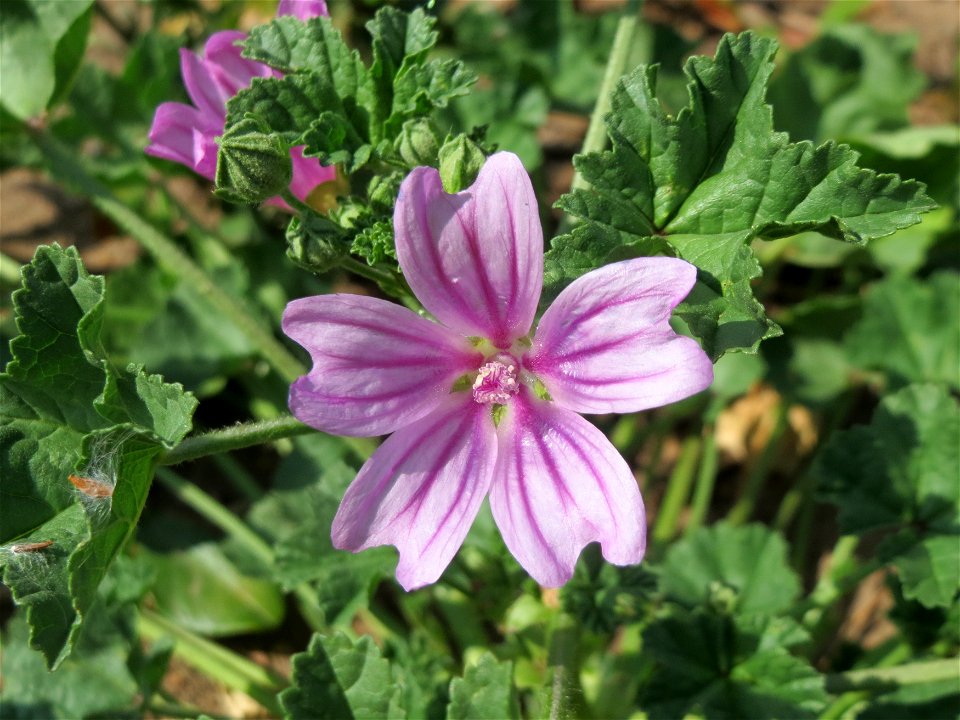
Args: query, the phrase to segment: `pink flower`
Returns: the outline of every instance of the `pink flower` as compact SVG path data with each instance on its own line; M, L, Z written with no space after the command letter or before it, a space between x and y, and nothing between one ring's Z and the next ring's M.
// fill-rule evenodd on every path
M212 182L215 177L217 158L216 137L222 135L225 126L227 101L250 84L254 77L279 77L280 73L261 63L243 58L238 43L247 37L240 31L221 31L210 36L205 45L202 57L186 49L181 49L181 73L193 106L175 102L163 103L157 108L149 134L150 143L145 150L148 154L185 165ZM317 185L335 178L335 168L322 166L315 158L304 158L301 146L291 149L293 175L290 187L292 193L303 201ZM324 0L281 0L277 15L292 15L302 20L328 14ZM267 203L288 208L280 198L273 198Z
M511 553L539 584L558 587L570 578L582 547L599 540L605 559L619 565L639 563L645 551L645 516L638 486L630 468L600 430L576 413L634 412L676 401L705 389L712 381L712 364L694 340L676 335L668 323L672 311L695 283L696 268L680 259L644 258L609 264L576 280L556 298L530 337L543 279L543 240L533 188L517 156L500 152L489 158L472 187L455 195L444 194L437 170L417 167L402 183L394 218L398 261L414 293L438 323L397 305L365 296L334 294L291 301L284 314L283 330L312 354L313 370L292 385L289 406L296 417L317 429L336 434L370 436L393 433L367 461L346 493L332 526L334 546L353 551L390 543L399 549L398 581L408 590L436 581L457 551L487 494L496 522Z

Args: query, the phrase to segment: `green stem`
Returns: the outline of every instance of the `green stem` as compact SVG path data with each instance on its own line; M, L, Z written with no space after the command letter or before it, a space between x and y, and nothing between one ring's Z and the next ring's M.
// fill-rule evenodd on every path
M250 502L256 502L263 496L264 491L249 472L230 454L219 453L213 455L212 459L237 492Z
M727 515L727 519L731 524L738 525L748 521L751 517L771 468L773 462L780 448L782 438L788 423L788 409L786 401L781 399L778 409L774 427L767 443L753 467L751 468L743 494Z
M354 274L374 282L386 293L400 300L409 309L420 314L423 308L403 278L391 272L374 267L349 256L340 259L340 267Z
M173 465L210 455L221 453L286 438L310 433L315 431L292 416L283 416L276 419L241 424L188 437L159 460L162 465Z
M211 496L192 483L167 468L157 468L157 479L177 498L227 534L259 561L268 567L273 564L273 553L266 541L249 527L246 523Z
M286 681L278 675L217 644L198 636L175 623L148 609L141 609L139 619L139 632L146 640L156 640L166 636L175 639L175 652L183 661L212 678L216 679L228 687L245 693L276 715L281 713L276 696L286 686Z
M690 437L683 444L679 458L669 479L667 489L659 511L652 535L654 540L659 543L666 543L675 536L680 514L688 499L696 472L700 451L700 437Z
M0 254L0 280L13 285L19 285L21 282L21 271L22 265L17 261L4 254Z
M712 498L718 465L718 455L716 444L714 427L710 425L704 429L702 455L695 485L690 514L685 530L685 534L690 534L705 522Z
M250 342L279 375L289 382L304 374L305 370L301 364L259 321L240 299L229 295L169 238L162 234L119 200L81 165L79 160L51 136L41 131L34 131L32 138L47 160L53 173L61 180L68 182L89 198L94 205L121 228L135 238L153 257L158 264L192 287L197 294L206 300L212 310L221 318L235 326Z
M581 150L582 154L602 151L606 145L607 137L604 119L611 109L612 95L615 85L625 73L632 52L639 21L637 14L633 13L620 18L597 99ZM571 186L572 190L590 188L589 184L578 170L574 176Z
M291 192L288 187L281 191L280 195L287 204L299 214L310 213L316 212Z
M958 658L950 658L937 660L918 662L887 668L872 668L828 675L825 679L826 690L832 694L862 690L879 691L883 692L893 690L901 686L958 679Z
M580 636L580 625L573 617L561 612L555 620L551 633L548 652L548 663L552 670L552 676L549 694L549 720L571 720L584 715L580 712L582 703L582 690L579 683L579 674L578 659Z
M157 469L157 479L181 501L224 532L241 546L268 571L273 567L274 554L269 544L246 523L211 496L170 470L161 467ZM312 630L323 630L327 624L325 614L320 605L316 591L307 583L302 583L293 589L300 611Z
M860 704L868 701L871 695L869 691L858 690L841 694L832 704L825 709L821 716L821 720L840 720L846 716L851 709ZM908 643L904 642L897 645L877 661L875 667L879 668L893 666L906 661L912 656L912 650Z

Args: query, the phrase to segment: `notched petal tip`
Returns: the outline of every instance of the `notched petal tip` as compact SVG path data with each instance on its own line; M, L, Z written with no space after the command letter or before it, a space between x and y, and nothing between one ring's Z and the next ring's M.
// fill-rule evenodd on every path
M334 520L331 535L335 547L355 552L375 546L392 545L400 552L396 578L407 591L436 581L459 549L489 488L497 451L496 437L492 426L478 407L460 398L448 398L442 407L429 418L397 431L369 459L347 491Z
M582 549L595 540L600 543L603 556L612 563L622 566L642 561L646 544L646 526L643 504L635 478L622 457L598 429L576 414L521 393L511 412L498 429L499 445L497 463L490 498L494 518L511 553L536 581L546 587L557 587L569 581Z

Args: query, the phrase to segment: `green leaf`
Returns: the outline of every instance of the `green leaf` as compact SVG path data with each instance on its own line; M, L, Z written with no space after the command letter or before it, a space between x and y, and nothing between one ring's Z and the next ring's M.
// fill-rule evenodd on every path
M913 59L917 39L911 34L883 34L862 23L831 27L815 40L790 56L771 84L770 94L776 125L796 139L824 140L901 127L908 124L907 109L920 93L926 83L923 73L916 68Z
M4 662L4 690L0 706L0 717L28 720L73 720L90 717L120 717L135 710L138 687L127 666L127 660L131 650L131 641L123 636L116 625L117 619L106 615L102 606L98 606L99 614L85 631L77 644L76 652L53 673L48 672L40 655L30 650L28 643L29 626L22 616L14 617L3 636Z
M12 295L19 334L10 344L12 358L2 377L4 386L31 407L37 418L85 432L108 426L109 422L98 413L92 404L104 389L104 371L98 362L92 360L98 351L103 287L103 278L87 274L74 247L63 250L56 246L40 246L34 259L23 271L23 287Z
M463 678L454 678L450 684L450 700L447 710L447 720L482 720L486 718L497 718L519 720L520 716L518 702L512 681L513 670L510 662L499 662L490 652L484 652L474 664L466 668Z
M814 718L824 708L826 697L823 678L803 660L791 655L787 648L803 639L803 633L789 620L735 619L699 610L692 613L679 613L657 620L643 634L643 651L654 663L653 675L641 695L640 704L652 720L683 717L689 715L713 718Z
M920 213L933 207L921 184L859 168L851 148L828 143L816 148L808 142L791 144L785 134L773 132L770 107L764 101L777 44L749 33L723 36L715 58L693 57L685 65L690 103L675 117L667 114L656 97L656 67L642 66L621 81L612 97L612 112L606 119L613 150L576 158L577 169L592 187L560 198L558 207L587 221L572 234L556 237L547 258L547 277L554 283L570 282L573 271L607 263L616 252L675 254L699 268L698 284L677 312L714 359L727 350L755 350L760 340L780 334L755 298L750 285L761 269L748 244L756 237L771 239L810 230L858 244L919 222ZM570 254L580 254L577 263L571 263Z
M293 657L293 671L292 686L280 694L280 701L287 718L318 720L376 720L382 718L401 718L406 716L397 706L401 690L397 685L389 662L381 657L380 652L369 637L362 637L355 643L342 634L327 636L316 634L311 640L308 650Z
M89 25L89 10L93 0L77 0L73 2L45 2L41 0L10 0L4 4L4 11L0 18L0 34L4 38L0 48L0 64L4 89L2 101L3 107L21 121L37 115L46 108L59 84L62 88L80 65L75 60L82 54Z
M713 600L726 589L733 590L735 612L745 614L755 613L778 614L789 609L800 590L799 580L788 564L786 544L781 536L758 524L738 526L721 523L708 528L701 528L670 547L664 560L661 575L661 589L672 600L691 607Z
M152 478L154 459L188 433L195 400L180 387L145 374L137 365L118 373L104 356L99 337L104 308L102 279L86 273L74 248L41 247L23 273L23 287L13 295L16 321L21 334L11 342L12 358L0 379L0 442L4 483L0 490L3 525L0 534L3 579L26 612L33 647L43 652L49 665L56 666L68 655L105 574L137 523ZM87 491L72 488L70 475L77 475ZM23 552L18 549L39 543L45 547Z
M294 440L295 449L279 466L271 493L252 508L247 520L273 542L275 555L274 579L288 589L304 582L310 582L316 591L318 601L330 624L349 620L354 610L366 603L377 582L392 571L395 555L390 549L380 548L354 554L334 549L330 538L330 526L346 487L356 474L356 469L345 462L343 445L330 437L312 435Z
M871 286L865 295L863 317L851 330L846 339L847 352L854 364L866 369L880 369L888 374L893 385L900 386L912 382L932 382L945 383L954 388L960 388L960 305L955 301L960 295L960 273L941 271L922 281L908 277L892 276Z
M277 627L283 619L284 613L283 595L273 583L243 575L215 543L202 543L187 550L155 555L152 559L158 576L153 591L157 610L181 626L205 636L224 636L263 631Z
M861 534L881 527L896 531L879 547L879 554L899 568L905 596L929 607L950 605L960 584L960 487L956 481L960 474L960 448L955 440L960 434L960 406L941 386L913 385L883 399L869 425L856 427L834 434L816 463L824 495L840 507L839 520L842 532Z
M366 71L358 53L345 44L340 33L332 24L328 17L315 17L304 22L292 16L277 17L270 23L253 28L244 43L243 56L266 64L286 74L303 71L314 73L323 77L326 83L340 92L341 96L353 95L365 83Z

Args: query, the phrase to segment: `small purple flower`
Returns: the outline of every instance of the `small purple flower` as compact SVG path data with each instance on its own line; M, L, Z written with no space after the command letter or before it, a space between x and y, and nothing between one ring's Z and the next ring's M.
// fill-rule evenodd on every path
M399 549L398 581L408 590L436 581L461 545L485 497L489 494L493 516L511 553L542 586L560 586L570 578L582 547L599 540L605 559L619 565L638 563L644 554L646 530L643 503L631 469L599 429L576 413L634 412L682 399L710 386L713 365L694 340L675 334L668 322L673 308L687 295L697 277L694 266L673 258L641 258L607 265L577 279L555 299L530 337L543 279L543 240L533 188L517 156L501 152L489 158L471 188L454 195L444 193L437 170L417 167L402 183L394 218L398 261L414 293L438 323L384 300L340 293L291 301L284 314L283 331L311 353L314 368L291 387L290 410L304 423L333 434L372 436L393 433L369 459L347 491L332 526L334 546L353 551L390 543Z
M205 45L202 57L186 49L181 49L181 72L184 83L194 106L173 102L163 103L157 108L149 134L150 143L145 150L148 154L185 165L212 182L215 178L217 159L216 137L222 135L226 120L226 104L229 99L248 86L254 77L279 77L280 73L266 65L243 57L238 43L247 37L240 31L221 31L210 36ZM319 184L335 179L335 168L322 166L315 158L304 158L302 146L291 149L293 172L290 191L302 201ZM328 13L324 0L280 0L278 15L291 15L303 20ZM280 198L273 198L267 203L289 209Z

